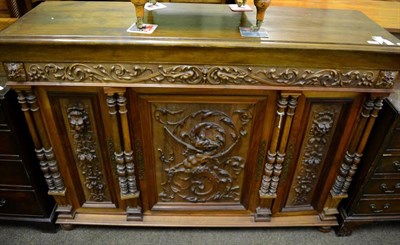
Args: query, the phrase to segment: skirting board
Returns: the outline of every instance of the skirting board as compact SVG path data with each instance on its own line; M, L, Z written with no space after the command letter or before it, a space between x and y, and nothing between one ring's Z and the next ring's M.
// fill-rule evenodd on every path
M124 226L151 227L275 227L308 226L338 226L337 220L321 221L318 215L312 216L273 217L272 217L270 222L254 222L254 217L252 216L235 217L229 216L144 216L142 221L126 221L126 215L115 215L93 214L81 214L77 213L74 219L59 219L55 222L59 224L86 225Z

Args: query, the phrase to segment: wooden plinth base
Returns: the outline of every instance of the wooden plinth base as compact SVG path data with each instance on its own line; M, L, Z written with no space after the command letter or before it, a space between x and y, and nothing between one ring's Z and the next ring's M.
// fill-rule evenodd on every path
M96 225L117 226L158 227L282 227L305 226L321 226L325 227L338 225L337 221L321 221L318 215L312 216L275 217L272 217L270 222L254 222L254 218L252 215L240 216L155 216L155 215L143 217L143 221L126 221L126 215L115 215L93 214L81 214L77 213L74 219L58 219L56 223L60 224L83 225Z

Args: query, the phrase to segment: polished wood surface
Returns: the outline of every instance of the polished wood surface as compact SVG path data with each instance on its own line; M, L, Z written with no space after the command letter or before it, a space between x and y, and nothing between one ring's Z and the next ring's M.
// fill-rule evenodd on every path
M89 2L79 5L80 9L76 12L76 2L49 2L44 5L40 5L33 11L29 13L29 23L22 18L16 25L6 31L2 35L44 36L49 38L53 35L65 35L66 42L71 35L75 42L85 37L89 38L98 36L105 37L130 37L132 41L136 39L143 41L154 38L159 39L179 35L180 38L201 39L209 39L218 38L219 40L234 41L245 43L250 43L255 46L259 39L241 38L237 27L247 25L254 21L254 12L248 13L237 13L230 11L228 7L223 5L216 8L215 5L171 4L165 3L169 7L160 11L149 12L147 17L150 23L160 24L154 35L129 34L125 30L135 21L133 4L125 2L109 3ZM276 7L270 9L264 24L270 36L267 40L266 46L271 42L296 42L307 46L307 43L320 44L366 45L372 35L381 36L393 41L392 37L358 11L318 10L298 8L282 8ZM113 11L109 9L110 4L119 11ZM355 34L353 30L358 30ZM44 7L47 11L43 12Z
M271 6L286 6L306 8L333 9L338 9L357 10L362 12L374 21L384 28L390 31L396 32L400 32L400 2L395 0L391 1L377 0L355 0L351 1L343 0L300 0L302 1L294 0L275 0L271 2Z
M357 10L362 12L374 21L384 28L392 32L399 33L400 31L400 4L398 1L362 0L349 1L341 0L306 0L302 1L292 0L273 0L271 6L281 6L294 7L307 8L330 9ZM0 18L6 18L11 17L7 6L6 1L0 1ZM215 3L220 2L219 0L210 0L209 3ZM251 5L254 1L250 0L246 2ZM190 0L186 0L185 2L190 2ZM173 1L165 1L168 2L175 2Z
M393 36L358 11L307 9L272 7L265 23L271 38L243 38L237 27L250 24L255 13L233 13L224 5L169 4L164 11L149 12L147 18L160 26L152 35L128 34L126 30L135 20L131 3L67 2L46 2L30 12L0 34L0 50L3 54L0 74L19 95L47 184L58 204L59 222L66 227L72 224L98 224L152 226L177 226L181 221L183 226L279 226L308 225L325 227L336 225L337 204L348 196L347 192L360 161L366 141L384 98L399 81L400 48L396 46L369 44L368 40L377 34L396 43ZM197 215L203 221L196 223Z

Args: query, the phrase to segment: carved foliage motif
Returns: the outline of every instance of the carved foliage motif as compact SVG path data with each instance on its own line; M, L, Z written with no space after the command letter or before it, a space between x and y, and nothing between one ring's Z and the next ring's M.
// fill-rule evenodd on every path
M303 205L308 203L309 199L308 195L315 187L321 167L322 162L326 156L327 149L329 146L331 135L335 122L336 113L335 108L326 108L322 110L314 112L312 123L308 134L306 138L305 145L302 151L301 164L300 170L295 178L296 184L294 188L295 195L292 201L293 205Z
M26 80L26 76L25 72L24 65L23 63L5 63L4 66L7 73L8 79L12 81L24 81Z
M237 66L216 66L194 65L171 65L167 66L150 64L84 64L78 63L52 64L26 64L28 68L27 72L28 80L33 81L46 81L50 80L74 82L119 82L193 84L230 85L262 85L309 86L334 87L363 87L392 88L395 81L399 79L399 71L365 71L349 70L345 71L334 69L308 69L261 67Z
M199 110L187 115L184 110L171 110L164 108L156 108L154 112L155 121L163 125L164 134L169 138L170 144L177 144L181 146L173 149L183 149L178 157L178 150L174 150L165 143L163 147L158 148L163 171L162 191L159 195L162 201L180 201L195 202L218 201L238 201L240 196L240 186L237 180L244 170L245 159L240 156L233 156L229 154L233 149L248 133L247 128L253 118L252 113L253 107L235 110L231 116L219 110ZM169 118L179 118L173 121Z
M81 64L75 63L77 64L61 65L52 64L40 65L30 65L28 73L29 80L33 81L48 80L60 80L73 82L92 81L112 82L113 81L129 81L137 77L142 77L146 75L146 70L151 72L148 68L134 65L128 68L124 65L117 64L108 66L106 65L93 65Z
M81 173L85 179L84 183L90 194L90 200L101 202L108 198L105 195L105 185L102 173L99 168L99 162L96 151L96 144L91 127L88 113L85 108L85 106L79 103L73 103L68 106L67 111L67 116L75 147L74 151L77 158Z

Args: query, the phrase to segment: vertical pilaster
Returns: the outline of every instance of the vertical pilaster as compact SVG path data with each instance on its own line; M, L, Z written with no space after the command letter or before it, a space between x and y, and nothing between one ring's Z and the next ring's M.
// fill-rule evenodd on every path
M363 152L370 134L379 112L382 108L383 104L383 98L379 97L377 98L372 96L364 102L362 110L359 117L359 121L356 127L348 148L346 152L340 169L327 201L324 207L323 211L320 215L321 219L326 220L331 219L331 216L338 214L337 207L341 200L348 197L347 192L351 184L354 175L357 169L363 155Z
M40 167L49 190L48 194L54 197L58 205L57 210L56 211L64 218L73 218L74 214L72 207L66 197L66 188L58 166L47 132L45 125L42 118L36 96L30 87L23 87L23 89L16 90L18 96L18 100L27 122L29 131L34 143L36 156L39 160Z
M138 205L139 201L138 201L140 193L137 187L135 171L135 166L128 120L127 112L128 112L126 104L127 100L125 96L125 89L105 89L105 93L107 94L107 101L112 128L113 145L115 150L114 155L117 164L116 168L117 172L120 190L120 198L125 201L127 208L127 220L142 220L142 215L140 206Z
M300 94L294 93L292 94L283 92L277 102L277 107L276 116L274 124L274 129L270 146L267 154L264 172L259 192L260 198L260 205L257 209L255 216L255 221L270 221L272 200L276 198L276 194L286 154L287 143L291 128L295 111L297 104L297 100Z

